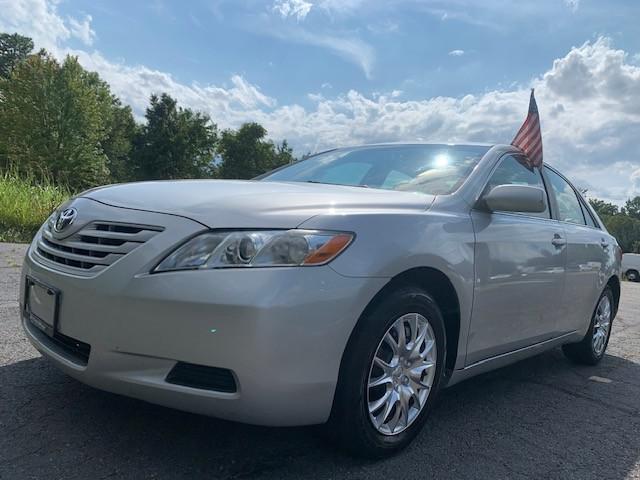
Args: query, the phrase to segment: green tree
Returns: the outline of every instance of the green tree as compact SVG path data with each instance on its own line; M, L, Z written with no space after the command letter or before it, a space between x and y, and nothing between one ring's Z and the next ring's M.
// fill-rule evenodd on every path
M137 179L162 179L210 177L214 170L214 157L217 140L217 128L207 115L177 106L177 101L164 92L161 96L152 95L145 115L147 122L141 129L135 143L134 161Z
M640 221L640 196L636 196L635 198L627 200L623 209L626 214Z
M277 145L269 140L265 140L267 133L266 129L257 123L246 123L237 131L225 130L221 137L218 150L221 157L219 168L219 174L220 178L237 179L249 179L285 164L293 162L292 150L285 141Z
M590 198L589 203L600 217L607 216L617 215L619 212L619 208L617 205L595 198Z
M108 135L102 143L102 147L107 159L107 166L110 173L111 181L116 182L125 182L135 178L134 166L131 157L133 150L133 143L139 128L135 121L130 106L123 106L118 98L112 96L112 106L108 126Z
M638 245L638 241L640 238L640 221L634 218L624 214L619 214L617 215L601 217L607 229L617 240L624 253L634 253Z
M16 33L12 34L0 33L0 77L7 79L19 63L25 60L32 51L34 47L33 41L30 38L22 36Z
M44 51L37 55L32 55L15 67L9 80L4 80L0 85L2 100L0 104L0 137L3 141L1 166L12 168L20 173L52 178L75 189L103 183L109 179L108 160L102 146L108 137L113 109L113 98L106 83L101 80L97 74L84 70L75 57L68 56L61 64Z

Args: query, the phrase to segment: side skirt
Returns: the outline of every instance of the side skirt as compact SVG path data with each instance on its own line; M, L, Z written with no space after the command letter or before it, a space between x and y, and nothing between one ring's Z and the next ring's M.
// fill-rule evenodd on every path
M510 364L538 354L560 345L574 341L580 341L582 337L576 331L572 331L560 336L509 352L484 359L460 369L453 371L446 386L450 386L472 377Z

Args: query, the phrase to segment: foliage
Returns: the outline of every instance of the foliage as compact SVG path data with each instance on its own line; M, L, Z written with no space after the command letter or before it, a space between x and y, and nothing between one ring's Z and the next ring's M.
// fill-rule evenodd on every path
M33 42L30 38L22 36L16 33L12 34L0 33L0 78L6 79L10 77L12 72L18 64L25 60L34 48Z
M10 173L0 174L0 241L9 242L29 242L40 226L57 206L70 196L70 192L63 187L57 186L45 179L40 178L26 179Z
M217 128L207 115L177 106L177 101L165 93L160 96L152 95L145 115L147 122L141 129L135 141L134 160L134 173L138 179L165 179L206 177L212 174L214 153L217 140Z
M139 128L134 119L130 106L123 106L118 99L114 97L107 127L108 134L101 144L102 148L107 160L107 165L110 175L110 181L115 183L128 181L134 177L133 166L131 156L132 156L134 139L138 132Z
M3 100L0 104L0 136L3 142L2 164L6 170L14 170L23 175L45 178L50 175L55 181L77 188L104 183L109 177L107 158L100 144L108 138L113 105L113 99L106 83L99 79L97 74L88 72L81 67L76 57L68 57L61 64L48 54L31 55L13 70L10 78L1 84Z
M634 218L624 214L617 214L617 215L601 217L608 231L616 238L624 253L640 253L640 252L635 249L639 246L637 241L640 237L640 221Z
M636 196L635 198L627 200L623 209L625 213L636 220L640 220L640 196Z
M627 200L625 206L620 209L617 205L594 198L589 199L589 202L604 223L608 231L616 238L624 253L640 253L640 196L636 196L635 198Z
M250 179L268 171L293 161L292 150L284 140L281 144L276 145L271 141L265 139L267 133L263 126L256 123L245 123L238 131L228 130L223 131L219 144L218 151L221 157L221 161L218 170L220 178Z
M590 198L589 203L600 217L616 215L619 213L619 208L617 205L595 198Z
M277 144L267 139L267 131L257 123L244 124L239 130L226 130L219 135L217 127L206 114L178 106L177 101L165 93L151 96L143 124L137 123L129 106L123 105L97 73L86 71L75 57L68 56L61 62L43 50L33 54L33 42L29 37L0 33L0 240L28 240L52 209L73 192L101 184L134 180L217 177L228 178L251 178L282 165L293 162L292 150L285 141Z
M84 70L75 57L68 57L61 63L43 50L32 56L33 42L29 38L18 35L0 34L0 61L5 73L0 79L0 171L16 173L26 178L50 179L76 190L106 183L136 180L215 177L230 178L251 178L294 160L286 140L277 145L266 139L267 131L256 123L245 124L238 130L225 130L219 139L217 127L206 114L178 106L177 101L167 94L152 95L145 115L146 123L136 124L131 108L112 95L108 85L95 73Z

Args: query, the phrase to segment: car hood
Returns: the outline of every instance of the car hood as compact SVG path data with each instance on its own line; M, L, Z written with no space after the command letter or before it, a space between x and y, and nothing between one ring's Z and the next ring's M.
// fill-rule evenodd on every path
M415 193L311 183L227 180L181 180L144 182L114 185L91 190L79 195L112 206L183 216L196 221L210 228L294 228L313 216L324 214L340 214L352 211L426 210L434 200L433 196Z

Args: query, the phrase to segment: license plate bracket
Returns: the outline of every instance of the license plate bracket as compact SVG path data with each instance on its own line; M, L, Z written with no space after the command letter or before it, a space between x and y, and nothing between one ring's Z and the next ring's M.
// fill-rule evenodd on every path
M26 276L23 312L26 318L36 327L42 331L48 336L53 337L58 327L58 322L60 299L61 294L60 290L30 276Z

